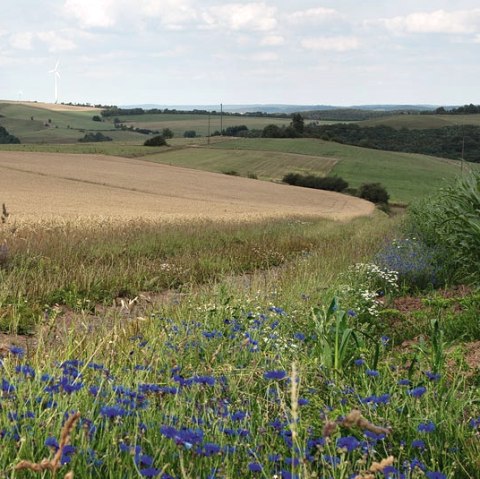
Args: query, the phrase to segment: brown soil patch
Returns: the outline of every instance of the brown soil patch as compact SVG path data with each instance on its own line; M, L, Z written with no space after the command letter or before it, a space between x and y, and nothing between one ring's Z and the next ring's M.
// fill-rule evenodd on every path
M373 204L356 198L331 192L296 187L159 164L140 160L98 155L86 155L16 152L0 151L0 202L5 203L13 219L30 220L59 217L70 219L82 217L106 217L122 219L144 218L159 219L177 218L250 219L266 217L285 217L298 215L313 216L342 220L370 214L375 210Z

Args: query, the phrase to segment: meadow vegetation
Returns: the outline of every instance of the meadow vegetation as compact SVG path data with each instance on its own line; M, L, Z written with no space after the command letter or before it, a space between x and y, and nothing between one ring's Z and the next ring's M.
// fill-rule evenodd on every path
M480 335L479 246L480 177L465 167L462 177L428 198L427 193L460 170L457 164L419 155L381 152L309 139L283 140L239 140L181 151L194 157L195 151L208 152L263 151L334 160L334 171L355 186L376 181L386 185L393 200L411 202L416 195L427 197L411 206L406 217L390 217L380 212L344 223L296 216L279 220L231 221L150 221L146 220L20 223L4 204L0 220L0 404L0 477L19 479L41 477L201 479L259 478L338 479L476 479L480 468ZM176 156L155 147L121 146L134 157L150 149L154 162ZM119 145L98 145L110 152Z

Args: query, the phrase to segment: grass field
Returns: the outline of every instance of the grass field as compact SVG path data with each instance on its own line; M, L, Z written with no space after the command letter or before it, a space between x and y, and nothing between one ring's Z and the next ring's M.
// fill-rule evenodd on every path
M113 118L107 118L101 122L93 121L92 116L100 114L100 110L93 108L82 109L61 105L57 105L11 102L0 102L0 125L19 138L22 143L71 143L75 142L84 135L86 131L100 131L117 141L127 141L143 143L148 136L132 132L114 128ZM127 127L142 128L160 131L164 128L170 128L177 138L183 138L184 131L195 130L198 136L206 136L209 131L209 121L207 115L181 114L147 114L143 115L118 117ZM223 123L218 114L210 118L210 132L220 131L222 124L224 129L230 126L245 125L250 129L261 129L268 124L287 125L291 122L289 118L262 118L231 116L223 116Z
M307 173L314 171L318 174L327 175L335 164L337 160L307 155L288 153L278 151L272 152L263 150L236 150L205 148L188 148L169 151L165 150L158 154L149 156L147 160L178 166L216 172L237 172L240 176L256 175L258 179L279 181L286 174L290 172Z
M399 129L402 128L421 129L440 128L447 126L454 126L469 125L480 126L480 115L476 114L471 114L469 115L400 115L388 116L375 119L358 122L358 125L363 126L371 126L384 125Z
M391 152L368 149L311 139L242 139L212 145L216 149L249 150L260 150L285 152L293 154L310 155L335 161L334 167L329 173L339 175L348 181L351 186L356 187L367 182L379 182L385 185L394 202L408 203L416 198L429 194L450 181L460 173L461 164L456 162L423 155ZM324 170L318 170L312 169L312 173L322 174ZM194 155L191 162L194 163Z

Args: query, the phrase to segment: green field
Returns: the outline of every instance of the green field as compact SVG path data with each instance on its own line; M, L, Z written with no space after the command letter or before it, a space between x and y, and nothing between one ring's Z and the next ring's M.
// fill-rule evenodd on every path
M476 114L462 115L398 115L381 117L376 119L369 120L358 122L358 125L363 126L377 126L381 125L388 126L398 129L402 128L419 129L429 129L440 128L448 126L454 126L469 125L480 126L480 115Z
M379 182L386 186L393 202L408 203L416 198L432 192L453 179L460 171L460 163L453 161L422 155L392 152L368 149L312 139L243 139L220 143L212 146L216 149L248 150L290 153L325 158L337 161L330 173L342 177L349 182L352 187L357 187L366 182ZM311 169L311 173L323 174L324 170ZM194 165L194 154L190 163Z
M275 152L258 150L233 150L218 148L185 148L187 149L165 150L158 154L152 155L145 159L167 164L215 172L236 172L243 177L253 173L260 179L278 181L286 174L293 171L304 174L313 171L326 176L335 164L336 160L314 156L281 152ZM222 142L221 145L227 145L231 142Z

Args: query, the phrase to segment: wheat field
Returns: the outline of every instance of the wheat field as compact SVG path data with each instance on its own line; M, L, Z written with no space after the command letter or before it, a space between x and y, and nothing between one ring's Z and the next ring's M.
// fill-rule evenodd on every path
M308 189L160 164L145 161L110 156L14 152L0 152L0 203L5 203L13 218L27 221L50 218L106 217L122 219L145 218L157 219L178 218L241 219L300 215L325 217L342 220L369 214L375 209L372 204L355 198L331 192Z

